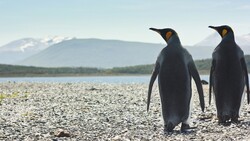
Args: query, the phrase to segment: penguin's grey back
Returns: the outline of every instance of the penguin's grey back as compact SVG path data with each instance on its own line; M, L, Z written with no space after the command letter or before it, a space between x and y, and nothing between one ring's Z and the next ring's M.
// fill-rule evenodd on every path
M170 46L163 49L160 56L163 58L159 58L160 67L159 76L158 78L160 94L165 96L161 96L163 101L165 102L163 106L163 113L167 119L169 121L173 123L174 125L187 119L189 115L189 107L191 96L191 78L188 70L188 66L189 54L185 49L180 46Z
M244 88L244 72L241 65L241 59L243 55L243 51L238 47L236 43L228 42L221 42L215 50L213 54L213 58L216 58L216 64L214 76L214 90L216 94L215 97L217 99L216 102L217 106L222 107L217 111L219 115L229 115L229 116L237 114L238 109L240 105Z

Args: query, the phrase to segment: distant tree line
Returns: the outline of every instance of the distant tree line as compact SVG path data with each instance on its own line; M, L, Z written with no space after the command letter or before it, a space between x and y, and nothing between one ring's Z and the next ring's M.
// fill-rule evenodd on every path
M125 73L130 74L147 74L151 73L154 65L152 64L148 64L150 65L139 65L135 66L121 67L115 67L111 69L105 70L104 72L112 74L118 74L123 73L127 74Z
M70 75L84 75L82 74L88 75L93 74L97 74L102 72L102 70L97 68L78 67L61 67L53 68L37 67L27 66L9 65L0 65L0 76L46 76L59 75L57 76Z
M145 65L141 65L124 67L116 67L109 69L92 68L84 67L60 67L54 68L36 67L28 66L8 65L0 65L0 75L1 77L14 76L75 76L96 75L131 75L136 74L134 75L143 74L151 74L152 71L154 67L154 64L149 64ZM195 63L197 68L201 75L202 74L209 74L210 69L211 65L211 59L204 59L200 60L196 60ZM249 73L250 71L250 55L246 55L245 58L248 69Z

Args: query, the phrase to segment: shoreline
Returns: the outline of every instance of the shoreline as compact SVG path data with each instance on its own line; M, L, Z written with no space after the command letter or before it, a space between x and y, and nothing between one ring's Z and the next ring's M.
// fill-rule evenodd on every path
M7 75L0 74L0 78L6 78L10 77L8 78L15 77L87 77L104 76L147 76L152 74L150 73L141 74L139 73L115 73L111 74L105 73L96 73L86 74L78 73L80 74L76 73L69 74L65 73L67 74L5 74ZM202 70L198 71L200 75L209 75L209 71L207 70Z
M106 76L108 77L112 76L110 77L115 76L149 76L152 74L89 74L91 75L85 74L78 74L80 75L76 74L67 75L63 75L57 74L59 75L29 75L25 76L15 75L17 76L13 75L3 76L0 75L0 78L11 78L16 77L20 78L25 77L31 77L29 78L36 77L46 77L44 78L49 77L97 77L101 76L106 77Z

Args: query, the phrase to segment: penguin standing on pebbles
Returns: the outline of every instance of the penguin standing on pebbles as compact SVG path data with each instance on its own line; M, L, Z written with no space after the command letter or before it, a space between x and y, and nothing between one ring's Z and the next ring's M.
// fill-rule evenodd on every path
M249 88L248 73L244 57L244 54L240 47L236 44L233 30L227 24L222 26L208 26L216 31L221 35L222 39L218 46L214 50L212 57L212 64L210 72L209 100L209 105L211 102L211 93L213 88L215 98L215 102L217 110L217 115L219 124L227 125L231 123L238 123L239 113L241 102L243 102L243 97L244 87L246 84L247 92L247 99L249 105Z
M204 111L205 104L204 103L204 99L202 87L200 78L191 55L189 54L187 50L182 47L180 40L177 34L174 30L170 28L161 29L149 28L154 31L155 31L161 35L168 45L164 48L162 50L159 55L155 64L155 67L152 74L149 86L148 92L147 111L149 110L150 99L151 95L152 89L153 84L158 74L158 82L159 90L161 101L162 111L164 123L164 133L172 132L175 127L180 123L182 123L181 128L182 133L183 132L187 131L192 128L189 125L189 121L191 109L190 109L192 93L191 86L191 77L193 77L196 84L199 95L201 109Z

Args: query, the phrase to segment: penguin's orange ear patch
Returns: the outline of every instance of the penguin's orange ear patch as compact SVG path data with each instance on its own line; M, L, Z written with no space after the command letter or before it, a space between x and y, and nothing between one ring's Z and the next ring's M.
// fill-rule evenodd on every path
M222 37L224 37L227 33L228 31L225 29L223 29L222 32Z
M170 40L168 39L172 36L172 32L170 31L166 33L166 40Z

